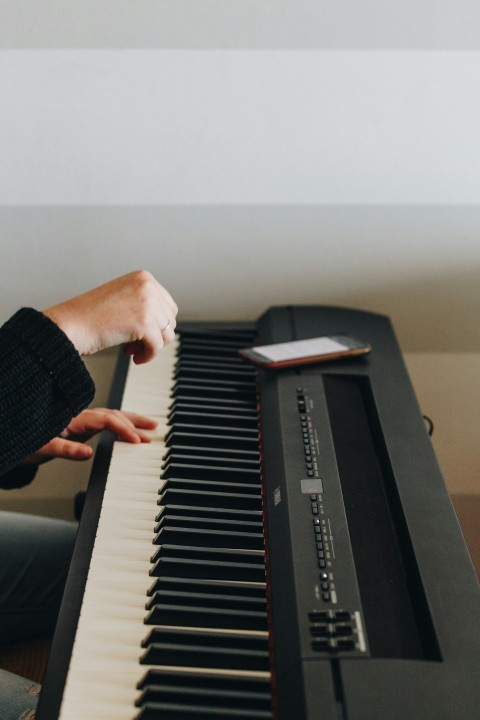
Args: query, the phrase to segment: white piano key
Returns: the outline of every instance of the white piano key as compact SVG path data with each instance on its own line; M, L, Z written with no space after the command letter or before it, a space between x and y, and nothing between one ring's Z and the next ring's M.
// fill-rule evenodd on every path
M166 451L163 441L157 441L159 440L148 443L144 443L132 445L127 443L117 442L115 444L112 456L113 459L122 457L123 458L138 459L140 462L142 459L161 458Z
M118 470L123 472L125 468L138 469L144 469L151 470L153 474L159 474L159 460L161 461L162 457L160 453L156 452L145 453L137 452L139 453L126 455L125 456L117 455L113 456L110 466L110 474L111 474Z

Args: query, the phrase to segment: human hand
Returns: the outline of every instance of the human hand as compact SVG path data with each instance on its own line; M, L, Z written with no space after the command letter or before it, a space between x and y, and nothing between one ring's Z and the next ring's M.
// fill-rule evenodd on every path
M38 464L54 458L60 458L74 460L89 460L93 454L92 447L83 444L99 432L106 429L115 433L118 439L127 442L134 443L151 442L144 430L153 430L157 424L154 420L134 413L102 408L86 409L75 417L63 432L30 456L24 462L31 464Z
M72 299L45 310L44 314L52 320L65 332L81 355L89 355L112 346L124 344L126 353L133 356L134 362L138 364L148 362L167 344L173 340L178 308L168 291L158 283L148 271L135 271L107 283Z

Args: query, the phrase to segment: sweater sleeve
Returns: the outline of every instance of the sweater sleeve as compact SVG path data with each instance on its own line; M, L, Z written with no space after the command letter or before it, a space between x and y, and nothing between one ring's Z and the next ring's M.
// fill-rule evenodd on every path
M58 326L43 314L31 308L21 308L0 330L0 486L2 486L2 476L57 435L92 401L95 390L93 382L80 356L69 339ZM7 481L4 487L12 487Z

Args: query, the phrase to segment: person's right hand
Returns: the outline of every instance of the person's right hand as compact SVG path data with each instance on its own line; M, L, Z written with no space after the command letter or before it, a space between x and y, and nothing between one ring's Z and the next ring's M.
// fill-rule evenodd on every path
M158 283L148 271L135 271L105 284L79 296L45 310L44 314L57 324L70 339L80 354L89 355L112 346L124 344L126 353L132 355L134 362L138 364L148 362L167 344L173 340L178 308L168 291Z

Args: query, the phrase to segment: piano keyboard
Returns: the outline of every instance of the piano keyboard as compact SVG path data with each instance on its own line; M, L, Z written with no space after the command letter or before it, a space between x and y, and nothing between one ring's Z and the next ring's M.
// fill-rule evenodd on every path
M264 552L255 371L238 358L237 349L251 343L251 335L231 332L208 334L185 333L146 366L130 365L121 407L152 417L159 423L150 443L134 445L115 442L79 621L59 718L65 720L196 720L224 717L258 720L272 718L271 705Z

